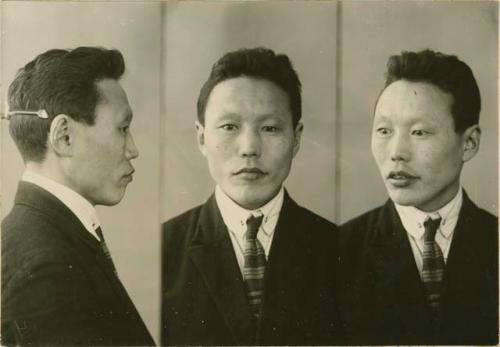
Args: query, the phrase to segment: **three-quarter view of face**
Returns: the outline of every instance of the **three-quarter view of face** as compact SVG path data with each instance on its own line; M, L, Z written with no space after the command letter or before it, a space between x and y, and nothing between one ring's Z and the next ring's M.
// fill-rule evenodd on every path
M414 206L424 211L431 211L439 208L449 201L458 191L460 174L463 164L475 155L477 148L471 150L467 146L472 131L476 130L475 126L469 128L462 133L456 131L451 109L454 96L429 83L400 80L389 85L381 94L375 109L372 137L372 152L389 195L393 201L399 204Z
M207 159L211 175L229 197L243 207L250 209L258 208L274 197L289 173L293 159L299 148L302 125L298 124L294 130L289 99L286 93L274 83L265 79L243 76L225 80L216 85L210 95L206 108L204 125L197 122L199 148Z
M130 131L132 119L132 112L125 92L117 80L109 79L104 79L96 83L100 96L99 101L95 109L95 124L89 125L73 121L75 128L74 155L67 176L71 183L78 192L93 204L110 205L118 204L124 196L127 185L131 182L134 171L131 161L139 155Z

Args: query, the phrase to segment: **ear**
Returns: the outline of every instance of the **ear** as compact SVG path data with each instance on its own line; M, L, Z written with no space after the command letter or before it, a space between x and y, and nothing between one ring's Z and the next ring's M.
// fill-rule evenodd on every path
M466 162L473 158L477 153L479 149L480 143L481 131L479 125L476 124L466 129L462 135L462 141L463 151L462 162Z
M303 129L304 127L302 123L300 122L299 122L296 127L294 131L294 139L293 156L295 156L298 152L300 148L301 134L302 136Z
M72 147L74 135L74 132L72 128L72 119L64 114L59 114L52 120L50 128L49 137L49 142L50 146L55 153L59 156L63 157L67 157L72 155Z
M198 147L202 154L205 156L205 145L204 130L204 126L198 121L196 121L195 124L196 129L197 133L197 141Z

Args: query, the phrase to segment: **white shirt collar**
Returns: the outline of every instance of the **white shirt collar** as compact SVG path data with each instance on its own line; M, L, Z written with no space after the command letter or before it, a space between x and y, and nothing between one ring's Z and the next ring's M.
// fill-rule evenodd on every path
M429 216L433 219L441 218L441 222L438 231L441 235L447 239L451 237L456 225L463 200L462 188L460 187L454 198L441 208L433 212L425 212L420 210L413 206L403 206L395 203L395 206L400 217L405 230L416 239L418 240L422 238L425 231L423 224L424 222Z
M22 181L30 182L44 189L54 195L73 212L87 230L95 237L99 239L95 231L100 225L96 210L85 198L71 189L51 179L34 172L30 170L26 170L22 177Z
M240 206L225 194L221 188L217 185L215 191L215 198L223 219L228 229L242 237L246 231L246 221L250 214L257 216L263 215L264 217L261 226L261 228L267 236L271 236L274 232L283 203L284 197L284 190L283 185L276 196L262 207L255 210L247 210Z

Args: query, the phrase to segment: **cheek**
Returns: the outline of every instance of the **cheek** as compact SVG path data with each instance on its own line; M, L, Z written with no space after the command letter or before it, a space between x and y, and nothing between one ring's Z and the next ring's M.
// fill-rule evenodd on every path
M224 151L228 146L230 142L230 138L226 136L226 137L222 136L218 136L208 132L206 132L205 135L205 146L209 152L217 152Z
M452 149L446 148L441 144L433 144L419 149L416 153L422 166L430 172L438 175L449 172L451 168L456 166L456 152Z
M269 156L279 158L287 158L293 156L294 146L294 139L290 137L272 137L264 140L263 143L264 147L263 149Z
M371 145L371 149L372 155L374 158L377 164L380 164L387 155L386 154L386 150L387 150L382 142L378 141L372 141Z
M212 175L216 180L222 178L224 172L227 171L226 167L230 157L230 150L231 146L228 140L223 141L220 139L207 137L205 140L205 157L208 163L209 168Z

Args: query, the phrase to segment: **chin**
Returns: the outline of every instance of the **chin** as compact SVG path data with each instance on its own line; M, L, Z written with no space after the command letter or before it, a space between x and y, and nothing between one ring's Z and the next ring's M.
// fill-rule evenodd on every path
M96 203L96 205L109 206L113 206L118 204L121 200L121 199L117 200L104 200L100 202Z
M393 193L388 195L390 196L390 197L393 202L399 205L406 206L414 206L419 205L420 201L418 198L411 196L407 196L410 194L403 194Z
M254 195L245 199L244 200L244 204L240 204L243 206L248 209L252 210L257 209L263 206L273 198L274 196L267 194L269 195L260 195L256 196Z
M124 191L122 194L118 194L113 196L109 196L102 198L98 203L97 201L97 205L109 206L113 206L118 204L119 203L120 203L124 196Z

